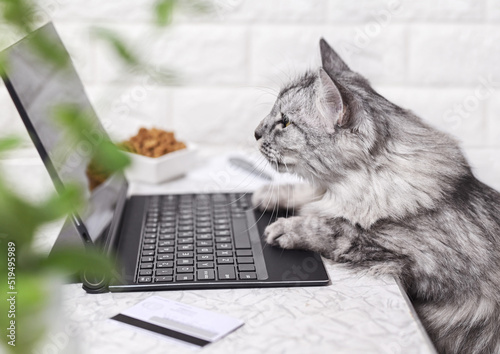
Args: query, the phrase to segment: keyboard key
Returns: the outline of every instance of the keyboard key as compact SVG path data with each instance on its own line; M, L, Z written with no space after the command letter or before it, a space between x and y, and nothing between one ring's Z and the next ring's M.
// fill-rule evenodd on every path
M143 269L149 269L153 268L153 264L151 263L141 263L140 268Z
M208 241L204 240L206 241L197 241L196 245L198 246L196 247L202 247L206 246L208 247L213 245L213 242L212 241Z
M183 251L185 252L180 252L177 254L178 258L192 258L194 255L195 254L191 251Z
M197 275L198 280L214 280L215 278L215 274L214 270L210 269L205 269L203 270L198 270Z
M144 237L148 239L152 238L156 238L156 234L145 234Z
M197 228L196 232L198 233L196 234L201 234L210 233L212 232L211 228Z
M189 238L181 238L178 240L178 244L189 244L194 242L193 238L191 237L187 237Z
M229 230L229 225L223 224L219 224L214 226L215 230Z
M215 235L218 236L230 236L231 234L229 230L217 230L216 232L215 230Z
M154 250L146 250L148 251L143 251L142 254L142 256L154 256L155 252Z
M171 260L175 257L174 256L171 252L170 254L162 254L157 256L157 259L158 261Z
M209 222L200 222L196 224L197 226L197 228L207 228L211 227L211 223Z
M216 243L226 243L231 242L231 237L216 237L215 240Z
M143 250L151 250L155 249L155 245L149 244L143 245Z
M217 271L218 269L218 276L219 280L232 280L236 279L234 266L230 265L219 265Z
M237 261L239 264L242 263L249 264L253 264L254 262L253 257L237 257Z
M220 257L222 258L217 258L217 264L233 264L234 262L234 261L232 257Z
M192 274L181 274L176 276L176 281L193 281L194 279L194 275Z
M168 268L173 267L173 263L175 262L171 261L160 261L162 262L157 262L156 265L157 268Z
M138 282L141 283L150 283L151 281L151 277L145 276L141 277L139 277Z
M204 247L206 248L197 248L197 253L201 254L208 253L213 253L213 248L209 247Z
M236 249L251 249L250 241L248 233L248 228L247 224L246 219L242 218L237 218L232 220L233 229L234 235L233 234L235 246Z
M238 270L241 272L250 271L255 271L255 266L252 264L239 264L238 266Z
M174 251L174 247L162 247L158 248L158 253L173 253Z
M220 243L216 244L216 249L232 249L232 245L229 243Z
M248 279L257 279L257 276L255 272L241 272L243 273L239 273L239 278L243 280Z
M197 240L211 240L213 238L211 234L197 234L197 237L196 235Z
M202 255L197 255L197 261L212 261L214 258L215 257L211 254L200 254Z
M183 237L193 237L193 232L191 231L183 231L185 232L180 232L178 233L178 237L182 238Z
M160 230L160 234L175 234L176 231L175 228L163 228Z
M218 218L213 221L217 224L225 224L229 223L229 219Z
M140 270L139 273L140 276L148 276L152 275L153 271L150 269L143 269L145 270Z
M173 269L171 268L163 268L161 269L157 269L156 271L156 275L159 276L172 275L173 273Z
M251 256L253 255L251 250L237 250L236 253L237 256Z
M194 259L185 258L177 260L177 265L193 265L194 261L192 260Z
M141 257L141 262L153 262L154 258L153 256L147 256L145 257Z
M220 250L216 252L217 256L220 257L225 257L232 256L233 254L233 252L229 250Z
M154 244L156 243L156 239L144 239L143 242L143 244Z
M183 225L185 226L180 226L178 227L178 231L191 231L193 230L193 226L187 225Z
M194 272L194 267L192 266L184 266L180 267L177 267L176 272L179 273L190 273Z
M176 237L175 236L174 234L162 234L164 235L160 235L159 238L161 240L172 240Z
M175 245L175 241L173 240L166 240L162 241L159 241L158 246L161 247L173 246Z
M177 248L178 251L192 251L194 248L195 247L191 244L187 244L183 245L179 245Z
M172 276L158 276L160 277L155 277L155 283L162 282L172 282L173 278Z
M180 220L179 221L179 225L190 226L188 225L193 225L193 219L182 219Z
M197 264L197 268L212 268L214 267L214 263L212 262L198 262Z

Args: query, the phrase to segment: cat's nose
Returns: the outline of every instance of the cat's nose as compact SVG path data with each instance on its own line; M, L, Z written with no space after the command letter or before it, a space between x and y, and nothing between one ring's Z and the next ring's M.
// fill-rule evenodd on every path
M255 138L257 141L262 138L262 135L258 133L257 129L254 134Z

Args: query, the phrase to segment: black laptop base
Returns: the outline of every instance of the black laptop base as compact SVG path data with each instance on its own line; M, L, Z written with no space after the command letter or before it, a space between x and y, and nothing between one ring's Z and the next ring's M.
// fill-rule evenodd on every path
M285 216L253 210L250 205L251 194L217 194L208 194L145 196L133 196L127 202L122 220L119 240L115 247L120 276L109 284L109 291L136 291L182 289L211 289L224 288L296 286L320 286L329 284L329 278L320 256L312 252L297 250L286 250L268 245L261 237L266 226L279 216ZM239 240L235 233L246 233L252 235L247 242ZM248 220L243 228L240 221L244 219Z

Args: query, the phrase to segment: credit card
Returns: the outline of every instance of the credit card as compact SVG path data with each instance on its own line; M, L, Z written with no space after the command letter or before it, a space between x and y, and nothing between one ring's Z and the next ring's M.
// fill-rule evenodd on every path
M198 347L202 347L218 340L240 327L245 323L241 320L181 303L169 300L159 296L153 296L118 314L110 319L157 334Z

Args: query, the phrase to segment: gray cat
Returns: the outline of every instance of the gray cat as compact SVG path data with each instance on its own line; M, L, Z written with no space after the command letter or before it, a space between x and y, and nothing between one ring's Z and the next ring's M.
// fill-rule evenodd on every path
M309 181L310 185L267 187L256 192L252 201L263 209L290 208L300 209L299 216L279 219L267 227L265 234L268 243L286 248L315 250L328 258L374 274L389 274L401 280L422 321L440 353L500 353L500 194L475 178L456 141L448 135L429 126L411 112L397 106L375 92L366 79L351 70L325 41L320 40L322 68L305 74L282 89L269 115L260 123L255 132L260 151L278 171L296 173Z

